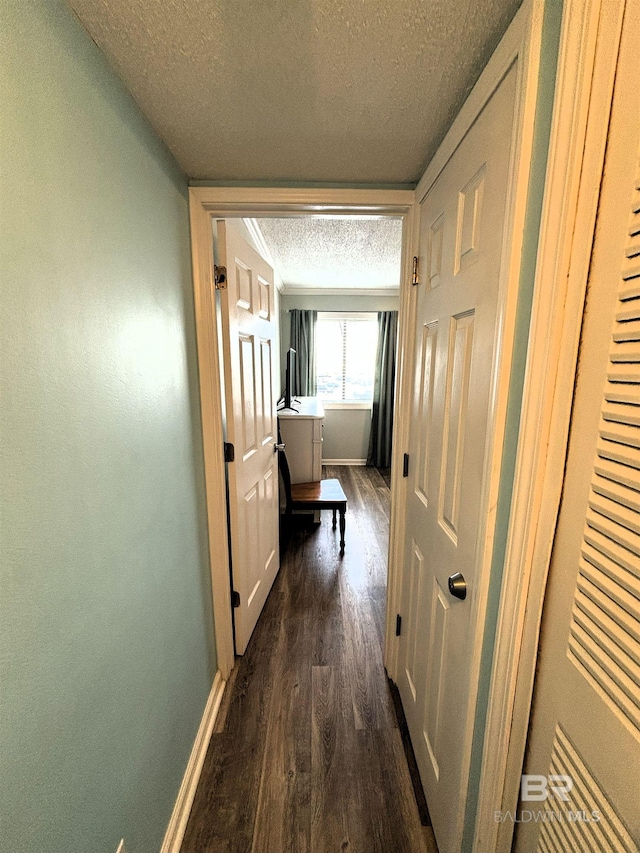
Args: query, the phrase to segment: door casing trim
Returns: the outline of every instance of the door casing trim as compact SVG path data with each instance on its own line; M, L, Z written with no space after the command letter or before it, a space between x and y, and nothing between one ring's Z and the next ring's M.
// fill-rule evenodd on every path
M226 187L190 187L189 194L195 317L197 342L209 553L209 567L211 578L215 637L218 665L223 679L228 679L235 662L232 618L229 551L227 540L225 473L223 453L223 416L218 333L213 281L213 254L212 219L225 217L302 216L322 213L400 216L404 219L399 321L401 342L408 323L406 315L410 308L414 223L414 192L410 190L380 190ZM396 536L402 519L403 485L393 466L392 474L392 506L397 509L392 515L390 541ZM389 588L397 589L396 576L402 567L394 562L390 547L389 571ZM399 347L398 376L405 376L404 349ZM396 387L396 401L400 385L400 379Z

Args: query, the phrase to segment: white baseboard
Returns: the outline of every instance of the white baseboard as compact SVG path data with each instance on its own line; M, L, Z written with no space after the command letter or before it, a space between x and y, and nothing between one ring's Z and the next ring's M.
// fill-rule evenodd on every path
M366 466L366 459L322 459L322 465L347 466Z
M215 676L184 775L164 838L160 853L179 853L196 791L197 786L226 683L218 670Z

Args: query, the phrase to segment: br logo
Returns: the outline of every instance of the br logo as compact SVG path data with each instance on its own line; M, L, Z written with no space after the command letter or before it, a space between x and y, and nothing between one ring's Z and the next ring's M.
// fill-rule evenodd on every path
M571 777L564 775L551 775L547 776L536 774L524 774L521 778L521 799L524 801L545 801L549 797L550 793L556 798L565 802L569 800L569 793L573 787L573 781Z

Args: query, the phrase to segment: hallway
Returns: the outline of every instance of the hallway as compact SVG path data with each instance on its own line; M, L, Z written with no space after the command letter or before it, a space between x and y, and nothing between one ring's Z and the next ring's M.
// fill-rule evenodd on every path
M332 531L329 512L317 530L294 530L282 560L282 566L244 657L239 659L226 688L181 849L186 853L326 853L343 850L352 853L428 853L435 850L431 829L421 824L383 663L386 575L390 491L376 468L325 468L324 475L340 477L348 498L346 554L340 561L337 532Z

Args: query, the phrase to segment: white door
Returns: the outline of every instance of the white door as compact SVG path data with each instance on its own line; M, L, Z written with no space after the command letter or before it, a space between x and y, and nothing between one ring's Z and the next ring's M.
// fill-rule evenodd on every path
M496 89L421 205L420 278L415 335L414 386L411 417L410 454L398 683L439 849L451 853L460 849L473 718L474 688L472 671L483 635L477 616L479 571L488 569L481 556L488 534L487 493L493 433L492 414L501 309L500 277L508 258L503 257L507 200L514 121L517 72L513 67ZM466 582L466 597L463 601L450 593L447 579L459 572Z
M276 440L277 327L274 312L274 271L246 241L222 220L217 226L219 263L226 268L227 288L221 290L221 307L227 441L234 445L234 460L228 464L229 508L233 589L239 596L239 604L234 610L235 653L243 654L279 568L278 515L278 478Z
M581 342L564 487L546 591L532 721L525 768L522 798L518 809L515 848L522 853L636 852L640 847L640 162L640 107L637 48L640 43L640 16L629 2L622 37Z

